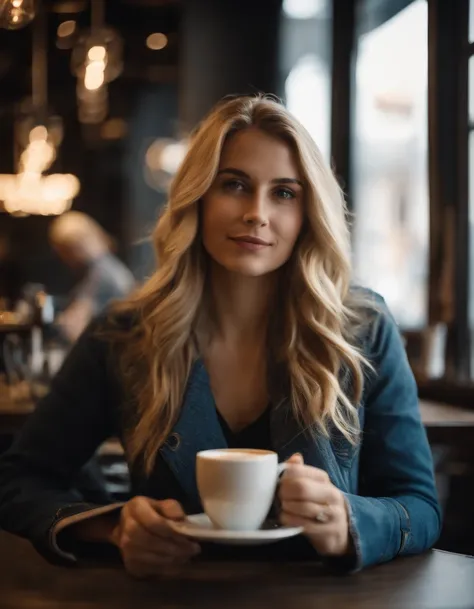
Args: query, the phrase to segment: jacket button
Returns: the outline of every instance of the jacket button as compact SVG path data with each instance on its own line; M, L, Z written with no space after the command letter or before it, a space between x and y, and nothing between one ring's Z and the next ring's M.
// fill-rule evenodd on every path
M166 442L167 446L173 451L176 451L179 447L181 443L181 439L180 435L176 433L171 433Z

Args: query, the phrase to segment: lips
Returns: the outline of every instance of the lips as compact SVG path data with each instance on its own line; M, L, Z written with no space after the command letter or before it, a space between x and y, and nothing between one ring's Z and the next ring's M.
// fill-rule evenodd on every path
M237 242L245 243L263 246L268 246L272 245L268 242L264 240L257 237L249 236L246 235L244 236L235 237L231 238L231 239Z
M272 245L270 243L257 237L247 235L240 236L231 238L231 239L241 251L245 251L255 253L265 250Z

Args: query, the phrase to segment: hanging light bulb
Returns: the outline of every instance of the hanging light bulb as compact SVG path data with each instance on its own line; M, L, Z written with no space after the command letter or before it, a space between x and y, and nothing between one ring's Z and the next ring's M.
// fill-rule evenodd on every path
M117 78L123 70L123 43L119 34L113 29L109 27L102 27L100 28L83 32L78 39L72 53L71 60L71 69L74 75L79 78L85 78L89 66L95 65L97 70L100 65L103 73L104 82L108 83Z
M118 77L123 68L122 53L122 40L114 30L102 27L83 34L79 39L72 53L71 62L72 71L77 77L78 118L82 124L99 124L106 118L108 111L107 83Z
M108 97L107 84L119 76L123 68L123 42L118 32L105 24L106 4L105 0L94 0L91 4L91 27L80 34L75 43L71 57L71 71L77 78L78 117L81 123L98 124L104 121L108 113Z
M36 0L0 0L0 28L11 30L14 30L22 28L26 26L34 19L36 12Z

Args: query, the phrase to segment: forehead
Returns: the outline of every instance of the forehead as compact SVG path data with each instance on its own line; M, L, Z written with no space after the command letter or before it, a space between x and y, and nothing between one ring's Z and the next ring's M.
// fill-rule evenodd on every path
M280 139L255 128L250 128L233 134L224 144L221 155L219 169L223 169L231 167L243 171L252 177L272 179L277 178L290 178L301 179L300 171L294 154L289 145Z

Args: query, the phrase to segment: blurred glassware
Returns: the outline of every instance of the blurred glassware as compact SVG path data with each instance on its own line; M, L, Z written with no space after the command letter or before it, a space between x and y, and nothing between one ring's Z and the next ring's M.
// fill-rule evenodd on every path
M11 30L15 30L20 29L28 25L35 18L36 12L36 0L0 0L0 28Z
M34 323L41 326L51 324L54 322L54 308L53 297L45 292L44 290L39 290L34 296Z

